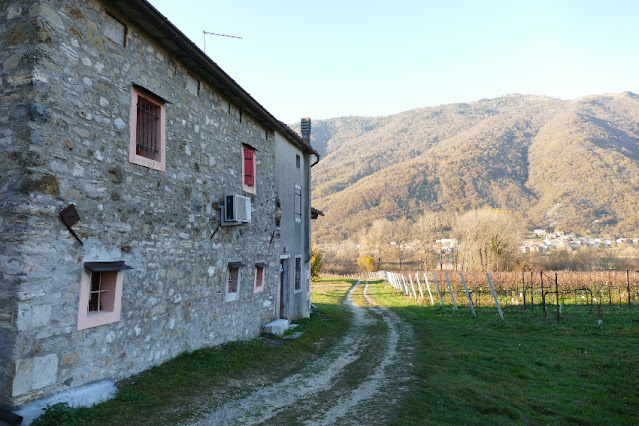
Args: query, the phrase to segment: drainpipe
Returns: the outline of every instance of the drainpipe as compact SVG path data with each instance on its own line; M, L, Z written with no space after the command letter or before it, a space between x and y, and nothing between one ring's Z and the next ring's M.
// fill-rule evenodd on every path
M311 210L310 195L311 197L310 188L310 153L304 153L304 177L305 181L304 190L304 211L305 213L303 219L304 233L305 263L310 262L311 254L310 229L310 218ZM306 117L301 119L301 135L305 143L310 146L311 126L311 122L310 118Z
M23 420L23 417L19 415L7 410L3 408L0 408L0 421L6 422L7 424L11 425L15 425L22 424Z

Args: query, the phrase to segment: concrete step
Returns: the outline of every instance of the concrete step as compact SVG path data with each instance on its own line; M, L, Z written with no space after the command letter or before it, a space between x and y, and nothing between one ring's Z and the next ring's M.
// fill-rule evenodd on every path
M289 329L289 321L285 319L279 319L266 324L263 327L264 332L266 333L278 335L283 335L286 330Z

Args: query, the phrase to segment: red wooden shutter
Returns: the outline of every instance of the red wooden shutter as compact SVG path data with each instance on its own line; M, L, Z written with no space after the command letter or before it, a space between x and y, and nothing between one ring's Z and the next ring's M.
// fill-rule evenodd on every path
M244 147L244 184L248 186L254 186L254 150Z

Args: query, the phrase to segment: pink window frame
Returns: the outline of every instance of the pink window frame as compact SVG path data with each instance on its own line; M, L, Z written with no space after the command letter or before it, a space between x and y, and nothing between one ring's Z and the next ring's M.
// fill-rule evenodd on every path
M255 265L254 289L253 293L258 293L263 291L264 287L264 285L265 267L257 265ZM258 271L261 270L261 283L262 284L258 285Z
M243 191L251 193L256 195L256 150L251 147L246 145L242 145L241 153L242 175L241 173L242 179L242 187ZM251 150L253 153L253 160L252 164L253 168L252 172L253 180L253 185L245 185L245 176L246 172L245 165L245 153L244 155L245 150Z
M81 280L80 296L78 314L78 322L77 329L78 331L102 325L118 322L121 317L121 307L123 283L123 271L112 271L116 276L113 304L113 309L110 311L105 311L89 312L89 304L91 285L91 272L87 272L87 270L83 268Z
M166 117L165 102L159 98L147 92L140 91L131 85L130 125L129 161L134 164L165 172L166 168ZM160 109L160 145L158 150L160 157L159 161L136 154L136 147L137 111L138 96L142 96L159 105Z

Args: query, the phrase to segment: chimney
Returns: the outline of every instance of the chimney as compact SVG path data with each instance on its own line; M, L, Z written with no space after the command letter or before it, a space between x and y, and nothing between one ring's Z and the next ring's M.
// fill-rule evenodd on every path
M305 142L310 145L311 125L311 119L307 117L305 117L301 119L301 129L302 137Z

